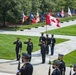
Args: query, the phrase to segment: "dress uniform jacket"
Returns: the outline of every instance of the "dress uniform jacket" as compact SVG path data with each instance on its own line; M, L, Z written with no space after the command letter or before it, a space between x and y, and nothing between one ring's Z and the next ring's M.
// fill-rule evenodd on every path
M76 75L76 73L75 73L72 75Z
M27 49L26 49L29 55L30 53L30 56L33 49L33 43L31 42L24 42L24 44L27 44Z
M33 49L33 43L29 41L28 42L24 42L24 44L27 44L27 50L26 48L28 55L29 53L30 57ZM31 61L31 56L30 59L29 61Z
M56 42L56 39L55 38L51 38L51 45L54 46Z
M23 48L22 47L22 42L18 40L16 41L12 44L16 44L16 48L15 48L16 50L17 60L18 58L19 49Z
M42 42L46 40L45 37L46 36L42 36L39 38L39 42Z
M62 59L60 62L59 68L61 72L61 75L62 75L63 71L64 73L64 75L65 75L66 68L65 63Z
M59 69L55 69L52 73L51 75L61 75L60 72L60 70Z
M32 75L33 71L33 66L29 63L27 63L23 65L17 75Z
M19 48L22 48L22 42L20 41L16 41L12 44L16 44L16 50L19 50Z

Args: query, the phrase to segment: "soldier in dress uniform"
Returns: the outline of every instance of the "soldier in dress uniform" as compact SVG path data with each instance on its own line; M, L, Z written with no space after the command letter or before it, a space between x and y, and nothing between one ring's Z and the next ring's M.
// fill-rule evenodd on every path
M30 55L25 53L22 53L22 61L24 64L19 71L18 73L17 71L17 75L32 75L33 71L33 66L29 63Z
M27 44L27 49L26 49L28 54L31 56L31 54L33 50L33 43L32 43L30 38L28 38L28 41L25 41L24 44ZM30 61L31 61L31 57L30 56Z
M48 35L47 33L46 35L46 40L47 48L46 52L48 55L49 51L49 47L51 40Z
M57 67L61 64L56 60L53 61L53 66L52 67L54 70L51 75L61 75L60 72L59 68Z
M22 48L22 41L21 43L20 38L16 38L18 39L14 42L12 43L15 44L16 44L16 49L15 47L16 53L16 59L19 60L19 52Z
M45 39L44 33L41 33L41 35L39 39L39 43L41 43L46 40Z
M54 53L54 47L56 42L56 38L55 40L53 33L51 36L51 42L50 46L51 50L51 55L55 54Z
M76 75L76 64L75 64L73 68L73 70L75 73L72 75Z
M60 63L59 68L61 72L61 75L65 75L66 68L65 63L63 60L63 56L65 55L62 54L58 54L58 59Z
M46 52L47 46L44 40L41 45L40 43L39 46L41 47L41 51L42 59L42 63L45 63L46 56Z

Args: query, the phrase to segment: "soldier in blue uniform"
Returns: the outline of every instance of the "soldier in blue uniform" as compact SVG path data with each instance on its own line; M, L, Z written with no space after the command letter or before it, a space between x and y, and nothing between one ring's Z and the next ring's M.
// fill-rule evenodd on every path
M65 55L62 54L58 54L58 59L60 63L59 68L61 72L61 75L65 75L66 68L65 63L63 60L63 56Z
M54 60L53 62L53 66L52 67L54 70L51 75L61 75L60 71L58 67L60 64L57 60Z
M25 53L22 53L22 61L24 64L19 71L18 73L17 71L17 75L32 75L33 71L33 66L29 63L30 55Z
M31 54L33 50L33 43L32 43L30 38L28 38L28 41L25 41L24 44L27 44L27 49L26 49L28 54L31 56ZM30 56L30 61L31 61L31 57Z
M54 35L51 35L51 41L50 45L51 51L51 55L55 54L54 53L54 47L56 42L56 38L55 40Z
M76 75L76 64L75 64L73 68L73 70L75 73L72 75Z
M16 59L19 60L19 56L18 58L19 54L19 52L22 48L22 41L21 43L20 38L16 38L18 39L14 42L12 43L15 44L16 44L16 49L15 47L16 53Z

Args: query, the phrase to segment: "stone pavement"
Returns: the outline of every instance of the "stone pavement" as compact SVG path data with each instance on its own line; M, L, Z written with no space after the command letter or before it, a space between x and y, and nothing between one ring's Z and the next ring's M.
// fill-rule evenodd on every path
M47 55L46 58L46 63L45 64L41 64L41 59L40 50L37 51L32 53L32 59L31 63L33 64L34 68L34 70L33 75L47 75L48 74L49 64L48 63L50 59L51 61L57 58L57 57L59 53L63 53L64 55L67 54L72 51L76 49L76 36L71 36L59 35L55 35L55 38L61 38L68 39L70 40L62 43L57 44L55 47L55 52L53 56ZM7 74L10 75L15 75L17 71L17 67L18 61L14 60L8 60L0 59L0 73L1 71L0 75L4 75L2 74L7 75ZM22 35L37 36L40 36L40 33L45 31L46 29L46 25L45 27L33 28L31 30L17 31L8 31L0 30L0 34L7 34ZM61 27L69 26L73 24L76 24L76 20L74 21L73 21L61 23ZM47 26L48 31L49 30L55 29L58 27L54 26ZM67 68L66 75L69 75L70 68L68 66ZM2 72L8 72L6 74ZM49 36L51 36L50 34ZM71 61L70 62L71 64ZM22 66L22 63L21 64Z

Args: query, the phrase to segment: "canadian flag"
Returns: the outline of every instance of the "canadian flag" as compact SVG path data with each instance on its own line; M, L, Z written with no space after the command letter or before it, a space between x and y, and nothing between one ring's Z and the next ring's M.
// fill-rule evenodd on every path
M48 14L46 14L46 25L57 25L55 26L60 27L60 22L59 18L54 18L56 17L51 16Z
M57 25L55 26L60 27L60 22L59 18L56 18L52 16L50 16L50 25Z

